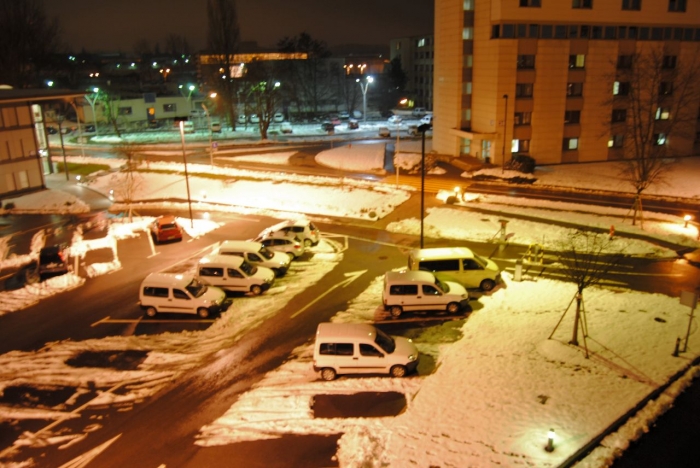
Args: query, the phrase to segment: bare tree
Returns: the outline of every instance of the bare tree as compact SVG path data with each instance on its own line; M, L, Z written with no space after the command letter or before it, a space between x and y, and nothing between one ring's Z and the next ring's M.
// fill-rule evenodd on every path
M624 164L621 176L632 184L635 190L632 223L635 224L638 215L643 229L642 194L653 184L663 183L674 157L680 156L682 146L694 140L700 91L696 81L700 75L700 62L695 55L685 54L683 63L660 46L652 46L632 55L620 56L614 80L614 97L607 103L614 108L609 128L613 130L612 146L622 146Z
M184 36L176 34L170 34L166 39L165 52L171 56L175 56L190 55L190 49L189 44L187 40Z
M207 8L208 14L208 46L214 61L213 76L209 78L222 103L223 113L227 118L233 130L235 130L237 114L238 94L238 86L237 77L233 76L234 72L234 54L239 50L240 34L235 0L208 0Z
M42 3L36 0L0 0L0 84L6 84L16 87L26 87L36 84L36 71L46 65L50 60L51 55L55 52L59 34L58 20L47 18Z
M550 335L550 339L575 300L576 304L572 336L570 344L578 346L579 326L581 326L584 342L587 335L583 294L585 289L598 284L609 275L612 269L620 263L624 256L618 242L608 235L589 231L577 230L570 234L566 240L559 246L558 261L561 266L561 272L572 282L576 285L577 291L566 310Z
M280 82L275 79L274 68L272 64L260 62L252 65L248 74L248 86L246 94L249 101L249 106L259 117L258 127L262 141L267 139L267 133L276 111L280 100Z
M138 166L140 162L137 156L137 147L133 144L127 143L123 143L115 147L116 153L123 157L127 158L127 164L123 167L121 172L125 175L119 181L115 188L115 196L127 204L128 210L128 218L130 223L133 222L133 203L138 190L144 184L144 179L137 170Z

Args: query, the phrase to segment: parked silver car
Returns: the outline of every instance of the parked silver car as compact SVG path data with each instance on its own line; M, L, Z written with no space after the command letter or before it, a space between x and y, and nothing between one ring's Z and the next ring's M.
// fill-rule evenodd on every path
M263 238L276 237L294 236L307 247L314 246L318 244L320 240L320 232L314 224L309 220L301 219L303 220L285 220L262 231L258 236Z
M294 260L304 254L306 250L304 244L291 234L287 236L279 237L269 236L271 237L257 237L252 241L259 242L269 250L275 251L287 254L290 258L290 260Z

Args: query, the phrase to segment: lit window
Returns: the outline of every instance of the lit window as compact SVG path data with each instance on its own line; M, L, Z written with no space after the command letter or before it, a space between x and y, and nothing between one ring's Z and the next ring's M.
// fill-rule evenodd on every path
M624 139L624 135L612 135L608 142L608 147L611 148L621 148L623 145Z
M656 120L668 120L670 117L670 109L668 108L657 108L656 115Z
M577 150L578 148L578 142L579 144L578 138L565 138L563 141L563 149L566 150Z
M464 67L468 68L472 68L473 64L473 56L471 55L466 55L464 58Z
M473 11L474 9L474 0L464 0L463 3L463 10L466 11Z
M629 82L622 82L616 81L614 82L613 91L613 95L618 96L625 96L629 94L630 86Z
M422 38L418 40L417 46L420 47L424 47L426 45L425 40L425 38Z
M471 27L465 27L467 28L463 28L463 40L472 40L473 38L473 28Z
M578 55L570 55L569 58L569 68L584 68L585 64L585 55L580 54Z
M511 148L511 152L514 153L528 153L529 151L530 144L530 140L512 140Z
M660 133L658 134L654 134L654 142L656 146L662 146L666 144L667 139L665 135L666 134Z

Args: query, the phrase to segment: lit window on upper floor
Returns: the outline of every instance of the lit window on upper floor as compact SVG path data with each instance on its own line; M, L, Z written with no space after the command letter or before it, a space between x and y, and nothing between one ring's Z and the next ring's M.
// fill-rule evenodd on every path
M656 120L666 120L670 119L670 108L666 108L658 107L656 113L656 117L655 115Z
M641 10L641 5L642 1L640 0L622 0L622 10L633 10L637 11Z
M520 139L514 139L511 143L511 153L529 153L530 147L530 140Z
M686 10L686 0L669 0L669 4L668 11L671 12L685 12Z
M535 69L535 55L517 55L517 69Z
M541 0L519 0L519 6L522 7L540 7L541 5Z
M579 139L577 138L564 138L563 141L563 150L568 151L577 150L579 146Z
M577 9L592 9L593 5L593 0L572 0L572 8Z
M625 82L615 81L613 87L613 95L618 96L625 96L629 94L630 88L630 84L629 82Z
M578 68L580 69L585 67L585 55L581 54L577 55L570 55L569 58L569 68Z
M618 135L612 135L609 140L608 143L608 147L611 148L619 148L623 147L624 139L624 135L620 134L616 134Z
M463 10L466 11L473 11L474 9L474 0L463 0Z
M473 28L471 27L465 27L464 29L463 27L463 32L462 36L463 40L472 40L473 38Z
M657 133L659 134L654 134L654 145L658 146L662 146L666 144L667 140L666 134L662 133Z
M466 82L464 83L463 84L463 94L467 95L471 95L472 93L472 82Z
M424 47L426 44L426 39L424 38L419 38L417 42L417 47Z
M467 68L472 68L473 66L473 55L467 55L465 56L464 57L464 67Z

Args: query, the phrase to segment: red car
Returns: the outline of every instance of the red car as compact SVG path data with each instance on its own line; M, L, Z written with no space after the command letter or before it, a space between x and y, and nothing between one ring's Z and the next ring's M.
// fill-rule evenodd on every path
M175 217L171 215L163 215L154 220L150 227L151 233L154 243L159 244L157 243L172 241L181 241L183 237L183 230L176 221Z

